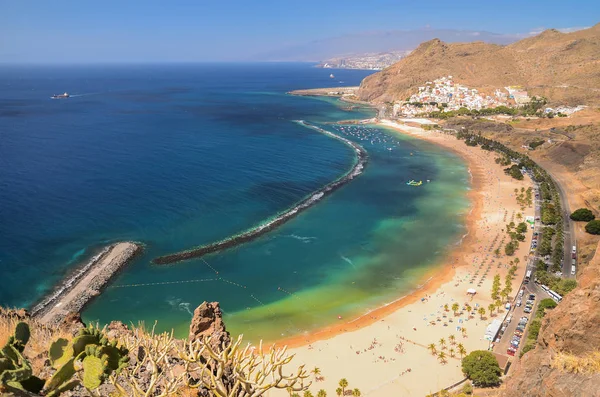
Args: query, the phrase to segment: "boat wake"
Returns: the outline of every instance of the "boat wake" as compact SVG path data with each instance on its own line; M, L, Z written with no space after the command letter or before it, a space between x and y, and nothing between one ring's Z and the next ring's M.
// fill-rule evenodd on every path
M173 254L158 257L152 260L153 263L163 265L201 257L207 254L216 252L231 248L253 240L262 235L280 226L321 200L362 173L368 161L368 157L367 153L362 146L350 140L302 120L296 121L296 123L324 134L332 138L342 142L354 150L356 156L354 165L348 172L339 178L314 192L289 209L262 223L257 226L238 234L213 243Z

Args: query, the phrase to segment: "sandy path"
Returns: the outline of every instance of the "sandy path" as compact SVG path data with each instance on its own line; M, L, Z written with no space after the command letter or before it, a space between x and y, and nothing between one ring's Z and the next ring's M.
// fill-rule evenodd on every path
M457 346L449 343L451 334L468 351L488 348L489 342L483 338L487 326L493 319L504 317L503 309L492 317L487 313L482 320L476 312L469 316L463 309L465 304L483 306L486 310L492 301L490 295L494 274L500 274L504 287L504 277L508 270L508 262L517 257L520 261L516 277L513 281L513 296L517 291L524 274L532 233L528 230L526 239L511 258L503 254L497 259L493 252L506 234L503 230L513 215L522 212L515 198L514 189L531 186L530 180L518 181L504 174L502 168L495 163L496 154L467 146L453 136L384 122L383 124L448 148L463 157L469 165L473 188L470 193L472 209L467 221L468 235L461 244L444 259L441 267L427 277L431 279L414 293L360 318L334 326L316 333L280 342L293 348L289 351L296 354L294 364L306 364L309 369L319 367L324 379L314 383L310 388L313 393L322 388L333 396L340 378L348 379L351 388L359 388L364 396L422 396L437 391L462 379L459 357L451 358L449 349L459 350ZM434 342L438 351L440 338L445 338L447 346L443 351L449 358L444 365L426 347ZM451 309L445 312L444 305L452 306L456 301L461 308L455 317ZM465 291L474 287L478 292L474 298L468 297ZM523 215L533 215L533 208L527 208ZM287 395L275 391L271 396ZM466 335L462 336L462 328L466 329Z
M135 255L140 248L135 244L130 242L122 242L114 245L94 263L90 269L86 271L84 275L75 282L75 284L53 302L45 309L41 311L37 317L43 323L52 324L61 320L69 313L78 313L88 301L99 294L101 290L111 277Z

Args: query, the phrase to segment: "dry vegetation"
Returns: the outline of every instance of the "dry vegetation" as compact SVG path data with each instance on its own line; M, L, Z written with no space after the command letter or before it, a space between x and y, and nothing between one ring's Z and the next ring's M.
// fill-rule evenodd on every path
M220 345L212 343L211 336L190 341L175 339L171 333L156 334L153 329L148 331L142 325L131 330L121 325L117 331L104 328L100 336L104 335L106 344L121 349L129 356L124 367L111 371L93 388L86 389L86 374L78 370L71 373L71 380L77 384L69 396L106 395L128 397L206 396L225 397L258 397L272 389L285 389L291 392L302 392L310 386L309 375L302 365L295 369L288 368L293 356L286 353L286 348L272 347L266 351L244 344L241 335L237 340L224 342ZM71 341L78 340L67 330L59 327L49 328L22 316L16 316L14 311L0 309L0 347L4 345L14 333L18 323L22 321L28 323L31 335L22 354L25 359L31 363L33 375L46 380L64 369L56 371L49 366L58 361L49 354L51 344L61 338ZM79 367L79 356L71 366ZM1 383L0 388L7 387L15 385ZM67 348L63 354L69 354Z
M552 362L552 367L563 371L578 374L591 374L600 373L600 351L593 351L595 352L590 352L581 357L566 353L558 353L554 358Z

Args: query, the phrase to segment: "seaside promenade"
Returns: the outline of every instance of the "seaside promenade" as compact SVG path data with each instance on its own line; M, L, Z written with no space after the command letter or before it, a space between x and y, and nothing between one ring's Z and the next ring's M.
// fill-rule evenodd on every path
M504 309L497 309L490 315L492 280L497 273L503 281L510 267L509 262L517 258L521 261L512 283L512 295L516 294L525 272L532 232L528 229L526 238L513 256L504 256L503 247L506 223L517 220L517 214L522 212L513 190L532 186L531 180L518 181L504 174L502 167L495 163L495 154L468 146L454 136L384 121L380 123L399 132L435 143L458 154L467 162L472 179L470 197L472 208L466 220L468 234L457 247L451 249L438 268L426 276L427 280L414 293L351 321L345 320L339 324L312 334L282 341L277 344L288 344L296 355L295 363L319 367L321 374L311 387L313 394L320 389L335 390L340 379L345 378L365 396L423 396L449 386L462 380L460 347L467 352L488 349L490 342L483 337L490 322L504 315ZM473 296L466 294L471 287L478 292ZM479 308L485 308L485 315L478 314ZM436 354L432 354L430 344L434 344ZM523 217L534 209L526 208ZM494 252L497 248L502 252L498 257ZM459 307L456 312L451 307L456 303ZM439 352L444 352L443 359L439 358ZM270 396L285 395L274 392Z

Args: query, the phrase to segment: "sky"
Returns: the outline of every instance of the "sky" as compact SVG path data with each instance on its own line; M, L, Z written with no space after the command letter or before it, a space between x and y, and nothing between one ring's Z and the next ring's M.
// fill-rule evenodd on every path
M550 0L505 0L499 1L429 0L425 1L385 0L167 0L104 0L100 1L72 0L0 0L0 63L48 63L240 61L257 58L258 54L322 39L355 33L404 29L460 29L510 34L536 32L546 28L572 29L592 26L600 21L599 0L560 1Z

